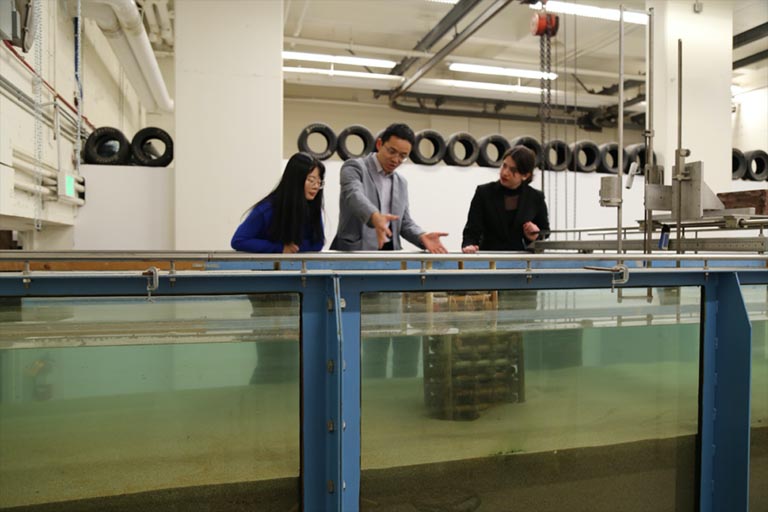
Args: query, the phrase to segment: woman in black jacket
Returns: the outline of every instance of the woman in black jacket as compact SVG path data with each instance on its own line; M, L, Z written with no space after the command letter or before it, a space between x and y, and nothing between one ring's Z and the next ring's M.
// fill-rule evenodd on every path
M516 146L505 152L497 181L478 186L471 203L466 224L463 231L462 253L475 253L479 251L519 251L526 250L529 243L549 235L548 213L543 193L530 187L536 160L534 152L525 146Z

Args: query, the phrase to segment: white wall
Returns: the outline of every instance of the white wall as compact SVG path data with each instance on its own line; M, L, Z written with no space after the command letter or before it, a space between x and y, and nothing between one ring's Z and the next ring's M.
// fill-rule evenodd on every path
M654 69L654 127L656 134L654 147L659 157L659 163L664 166L666 183L670 185L678 139L678 87L682 78L682 147L692 151L687 161L701 161L705 181L713 191L729 190L731 170L731 97L730 88L732 77L732 5L728 2L706 2L700 14L693 11L691 2L659 0L647 0L647 7L654 7L656 22L655 26ZM682 39L682 77L678 77L678 39Z
M733 147L744 151L759 150L768 151L768 88L763 88L735 95L732 100L737 110L731 116L733 139Z
M78 250L120 250L141 251L173 249L173 167L155 168L132 166L113 166L85 165L80 169L87 182L88 201L79 211L73 249Z
M212 249L228 249L232 231L245 210L259 198L267 193L281 173L282 103L282 1L261 1L257 2L200 0L175 3L175 17L176 122L175 248L179 250Z

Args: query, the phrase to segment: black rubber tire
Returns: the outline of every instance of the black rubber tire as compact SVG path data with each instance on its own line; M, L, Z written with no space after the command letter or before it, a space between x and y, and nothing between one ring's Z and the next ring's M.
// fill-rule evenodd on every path
M479 166L496 168L501 166L504 154L509 150L510 144L505 137L498 134L493 134L482 138L478 141L479 147L479 153L477 159L477 163ZM489 145L495 147L498 155L496 159L491 159L488 153L488 149Z
M742 179L745 177L747 170L747 161L745 156L743 152L736 148L732 148L732 180L737 180Z
M122 165L130 163L131 150L131 146L128 140L120 130L112 127L99 127L90 134L85 143L83 150L83 156L85 163L91 164L108 165ZM117 150L111 154L106 154L105 145L111 142L116 142L118 146Z
M170 164L174 157L174 148L173 141L169 134L163 129L156 127L147 127L138 131L134 136L131 143L131 149L133 160L137 165L151 167L164 167ZM151 151L151 147L146 147L150 141L155 139L161 141L165 146L165 151L158 156L156 152Z
M530 149L535 153L536 157L536 166L540 169L542 169L542 148L540 142L536 139L532 137L528 136L521 136L510 140L510 147L514 147L518 145L524 146Z
M637 161L639 166L638 171L638 175L644 175L644 169L646 165L646 147L645 143L637 143L625 147L627 154L626 163L624 170L625 174L629 172L629 167L633 161ZM653 158L653 163L657 163L657 157L654 151Z
M569 146L572 155L571 158L570 170L578 172L585 172L589 173L597 171L600 161L600 150L595 142L588 140L582 140L574 143ZM584 163L581 162L580 155L584 154Z
M541 169L555 171L563 171L567 169L571 162L572 156L570 147L563 141L558 139L554 139L547 142L542 149L542 159L544 167ZM551 161L550 154L551 150L554 150L556 159L555 161Z
M479 153L479 146L475 138L470 134L466 132L458 132L451 135L448 140L446 146L446 151L444 156L444 160L447 165L458 166L464 167L472 165L477 160ZM455 150L457 144L461 144L465 151L465 158L459 158Z
M599 145L599 163L597 171L600 173L613 174L618 174L618 167L619 147L617 143L613 142L610 142ZM624 172L626 172L628 168L628 162L626 148L623 151L623 164Z
M745 175L749 180L756 181L765 181L768 177L768 152L761 150L755 150L751 151L743 152L746 160L746 171Z
M375 140L373 135L365 126L359 125L350 125L341 131L337 137L336 146L336 151L339 157L345 161L351 158L355 158L367 155L375 149ZM359 154L353 154L347 146L347 139L351 136L357 136L363 141L363 151Z
M447 146L443 137L439 132L432 130L426 129L420 131L415 134L415 141L410 154L410 158L413 163L421 165L437 165L445 156ZM420 143L424 140L430 141L433 147L433 151L431 156L427 156L422 153L420 149Z
M299 151L305 152L320 160L325 160L331 157L336 150L337 144L337 137L334 131L325 123L315 122L306 126L299 135L297 143ZM318 133L324 137L326 142L326 148L321 152L316 152L311 149L308 144L308 139L310 134Z

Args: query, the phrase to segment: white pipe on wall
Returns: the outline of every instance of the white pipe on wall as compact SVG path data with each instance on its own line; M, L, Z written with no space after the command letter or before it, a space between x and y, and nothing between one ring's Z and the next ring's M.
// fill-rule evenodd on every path
M170 97L136 5L133 0L84 0L81 9L83 16L93 18L102 30L112 46L114 52L123 66L130 81L148 111L161 110L171 112L174 107L174 102Z

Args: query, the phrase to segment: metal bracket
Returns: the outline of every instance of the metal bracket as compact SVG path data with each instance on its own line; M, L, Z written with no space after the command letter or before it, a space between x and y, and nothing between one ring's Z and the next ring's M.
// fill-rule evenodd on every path
M629 279L629 270L627 266L623 264L617 264L616 266L610 267L585 266L584 268L590 270L602 271L607 272L611 272L613 275L611 280L612 292L615 285L622 285L627 283Z
M159 287L159 269L153 266L149 268L142 273L142 277L143 276L147 277L147 302L153 302L152 296L152 292L157 290Z
M30 269L30 265L29 261L25 261L23 270L22 275L22 282L25 288L29 288L30 285L32 280L30 276L31 274Z
M333 311L334 309L334 304L335 302L333 298L329 298L327 301L327 310L329 311ZM344 298L340 298L339 300L340 308L343 310L346 306L346 302Z

